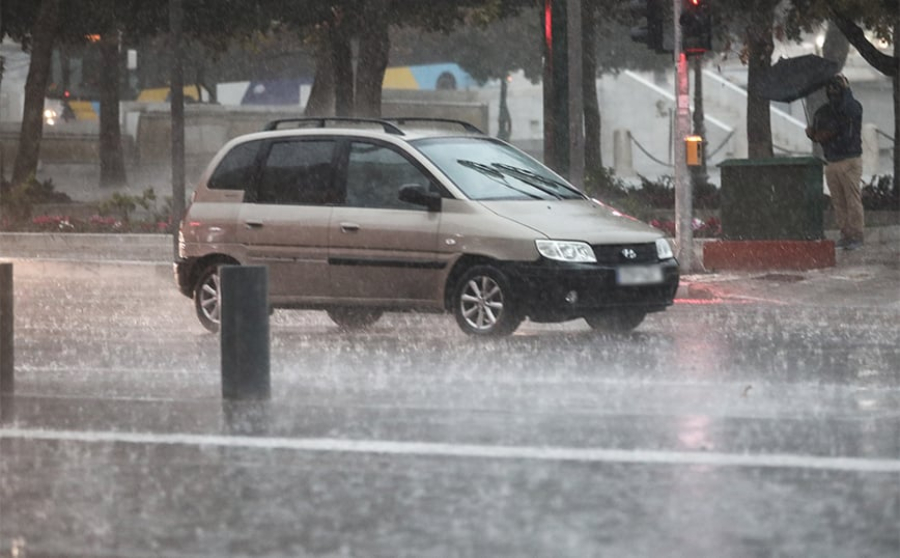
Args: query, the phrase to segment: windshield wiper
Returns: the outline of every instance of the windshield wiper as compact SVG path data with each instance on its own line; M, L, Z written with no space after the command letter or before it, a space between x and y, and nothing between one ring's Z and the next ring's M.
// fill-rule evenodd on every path
M497 183L534 199L543 199L539 196L516 187L506 182L504 174L492 166L486 164L468 160L458 159L457 163L461 165L477 171L487 176ZM544 191L541 187L537 189Z
M581 193L574 190L565 184L556 180L536 173L530 170L502 163L493 163L492 167L505 171L528 183L530 185L542 191L559 199L563 199L574 194L578 197L583 197ZM564 197L563 192L570 195ZM548 188L545 186L552 186L553 188Z

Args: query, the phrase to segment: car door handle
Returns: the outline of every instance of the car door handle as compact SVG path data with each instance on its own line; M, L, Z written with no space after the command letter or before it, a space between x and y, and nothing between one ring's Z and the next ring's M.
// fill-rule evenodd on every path
M248 229L262 228L264 223L261 221L251 221L247 220L249 221L245 221L245 227Z
M358 232L360 228L359 224L354 223L350 222L344 222L340 223L341 230L345 233Z

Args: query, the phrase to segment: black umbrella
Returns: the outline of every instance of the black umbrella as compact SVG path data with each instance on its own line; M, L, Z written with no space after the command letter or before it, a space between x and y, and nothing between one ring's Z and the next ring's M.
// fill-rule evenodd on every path
M840 68L837 63L815 55L809 54L792 58L781 58L772 66L767 73L758 83L755 91L758 96L775 101L790 102L805 97L820 88L825 86L832 77L837 74Z

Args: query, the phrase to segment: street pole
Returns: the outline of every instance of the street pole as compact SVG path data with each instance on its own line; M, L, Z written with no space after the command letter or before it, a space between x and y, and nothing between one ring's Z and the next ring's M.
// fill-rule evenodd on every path
M691 273L694 267L693 260L693 235L691 224L693 215L691 183L687 172L685 139L690 133L691 124L690 119L689 73L687 54L683 52L680 20L682 0L673 0L674 24L674 49L676 60L676 109L674 143L675 221L677 250L676 255L682 273Z
M178 227L185 210L185 151L184 78L183 65L184 61L183 42L183 7L182 0L169 0L169 17L170 33L172 44L172 54L170 86L171 143L172 185L173 198L170 231L173 236L173 247L174 257L178 258Z
M568 128L569 136L569 181L579 189L583 189L585 167L584 126L583 68L582 21L581 0L568 0L567 7L568 67L568 98L569 108L568 112L569 124Z
M5 163L3 153L2 142L0 142L0 182L2 182L5 176ZM5 69L5 59L1 51L0 54L0 93L2 93L2 82ZM0 30L2 29L2 7L3 1L0 0ZM2 46L4 34L0 31L0 47ZM0 129L2 129L2 118L0 118Z

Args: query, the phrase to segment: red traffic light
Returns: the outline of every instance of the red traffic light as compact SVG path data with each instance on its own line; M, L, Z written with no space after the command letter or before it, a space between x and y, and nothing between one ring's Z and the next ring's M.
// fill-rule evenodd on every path
M710 15L705 0L684 0L682 12L679 19L682 35L682 51L688 54L701 54L711 49L712 24Z

